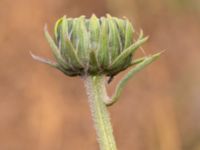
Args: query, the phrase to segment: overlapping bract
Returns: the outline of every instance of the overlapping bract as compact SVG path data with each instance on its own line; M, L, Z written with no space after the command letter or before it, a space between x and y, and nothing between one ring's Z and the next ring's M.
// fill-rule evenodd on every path
M132 61L132 57L134 53L147 39L147 37L143 37L142 31L135 43L133 40L134 30L130 22L126 19L119 19L115 17L110 16L98 18L94 15L92 15L91 18L87 19L83 16L76 18L69 18L63 17L57 21L54 29L54 33L55 39L53 40L45 27L45 35L51 47L52 52L56 60L56 63L52 63L36 56L34 56L37 60L41 61L57 68L67 75L71 76L86 75L101 75L103 74L111 77L124 70L130 66Z

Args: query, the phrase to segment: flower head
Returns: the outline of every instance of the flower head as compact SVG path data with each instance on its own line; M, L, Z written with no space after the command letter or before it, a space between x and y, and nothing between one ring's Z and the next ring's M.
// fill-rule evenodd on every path
M54 40L53 40L45 27L45 35L51 47L52 52L55 58L56 62L52 62L50 61L34 55L32 55L34 58L57 68L67 75L70 76L95 75L106 75L111 77L124 70L130 66L132 61L132 57L135 52L147 39L147 37L143 37L142 31L138 38L134 43L133 40L134 30L129 20L125 18L121 19L108 15L105 17L98 18L93 14L88 20L85 16L81 16L77 18L66 18L66 16L63 17L56 22L54 29Z

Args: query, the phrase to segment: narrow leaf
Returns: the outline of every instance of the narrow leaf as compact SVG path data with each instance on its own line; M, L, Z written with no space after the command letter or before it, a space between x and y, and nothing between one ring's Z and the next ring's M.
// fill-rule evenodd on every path
M90 37L90 49L94 49L93 50L97 49L98 41L99 41L100 27L99 19L94 15L92 15L92 17L90 19L89 23Z
M97 56L100 64L102 64L102 67L106 68L107 66L108 68L110 56L109 54L108 47L108 24L106 18L102 17L101 20L101 30L99 43L98 54Z
M146 55L145 57L139 58L131 62L130 66L136 65L142 62L142 60L143 62L145 58L146 60Z
M68 38L69 37L65 37L66 49L65 55L69 55L65 57L71 58L68 60L70 60L70 64L72 64L72 65L77 67L80 68L83 66L78 57L76 51L73 46L71 42Z
M111 62L117 57L120 52L120 51L122 48L122 47L119 34L118 29L114 20L110 15L107 15L107 18L109 19L107 19L109 27L109 51L111 54Z
M125 42L124 49L129 47L132 43L133 39L133 36L134 30L131 24L128 20L126 20L126 24L125 37Z
M58 42L60 38L59 36L60 30L59 32L60 28L60 24L62 23L62 18L60 18L56 23L54 27L54 34L57 41Z
M120 81L117 85L117 87L116 87L114 95L113 94L112 101L109 103L106 104L109 106L115 103L118 99L123 89L127 83L129 79L130 79L137 73L153 62L159 58L159 56L163 53L161 52L159 53L157 53L153 55L146 57L142 62L138 64L129 71Z
M124 48L125 50L125 30L126 28L125 27L126 23L125 25L126 22L125 21L114 17L114 19L117 25L119 31L120 39L121 46L120 53Z
M41 57L34 54L30 51L30 54L33 59L43 63L46 64L47 64L53 67L57 67L59 65L57 63L50 60L51 59Z
M70 57L69 56L66 44L66 38L68 38L68 25L67 20L65 15L62 19L61 27L60 31L59 35L60 33L60 47L61 45L60 49L62 57L64 58L66 62L69 62L70 61Z
M75 29L75 33L73 33L77 36L75 40L78 42L77 54L80 59L81 63L85 64L89 58L88 52L89 44L89 38L85 23L85 18L86 17L82 16L81 17L77 19L75 26L76 26Z
M69 67L65 61L63 59L60 54L60 51L54 41L51 37L49 33L48 34L47 26L45 26L44 30L45 36L51 48L51 50L57 62L65 68L69 68Z
M110 69L112 69L120 65L121 63L122 62L129 56L135 52L143 43L147 41L148 37L144 37L146 38L139 39L133 44L122 52L113 62L110 67Z

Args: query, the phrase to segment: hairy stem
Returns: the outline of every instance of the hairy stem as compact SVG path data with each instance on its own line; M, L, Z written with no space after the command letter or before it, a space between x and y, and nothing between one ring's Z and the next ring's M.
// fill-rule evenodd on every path
M100 146L100 150L117 150L116 145L113 134L112 127L110 121L109 114L107 110L106 104L104 102L105 99L108 99L107 94L105 88L104 76L87 76L85 79L85 84L87 91L87 92L89 99L90 108L91 110L94 123L97 134L98 139L97 139Z

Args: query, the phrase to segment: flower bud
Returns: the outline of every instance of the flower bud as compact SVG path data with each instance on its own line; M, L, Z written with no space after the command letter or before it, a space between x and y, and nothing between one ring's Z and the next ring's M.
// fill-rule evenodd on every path
M85 16L81 16L77 18L66 18L66 16L63 17L56 22L54 30L54 34L55 38L53 40L45 28L45 35L51 47L52 52L56 60L56 63L51 63L41 59L42 58L36 58L39 60L52 65L60 70L67 75L71 76L94 75L106 75L111 77L124 70L130 66L132 61L132 57L135 52L148 38L143 37L142 31L136 42L133 42L134 29L130 22L126 19L121 19L108 15L105 17L98 18L93 14L88 20Z

